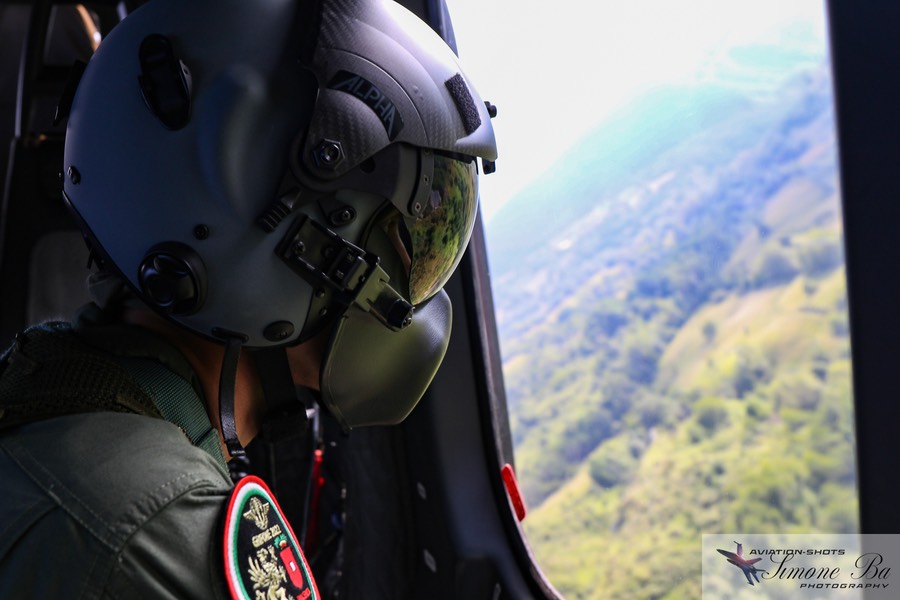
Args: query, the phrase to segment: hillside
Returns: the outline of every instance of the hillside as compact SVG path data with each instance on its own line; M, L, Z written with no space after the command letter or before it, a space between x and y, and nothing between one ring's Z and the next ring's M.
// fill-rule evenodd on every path
M634 598L634 584L641 586L641 597L699 598L701 532L846 532L856 530L850 375L843 291L843 269L837 269L825 278L796 277L790 284L726 297L697 311L673 339L660 358L658 385L628 412L644 422L629 423L591 452L567 482L528 516L527 531L541 562L568 598ZM707 333L706 323L720 324L715 333ZM604 593L585 594L581 591L599 589Z
M568 203L552 209L557 218L537 221L539 194L551 194L550 180L509 205L492 223L488 249L507 258L491 260L519 478L532 511L525 526L541 564L567 598L699 598L701 532L853 531L856 525L849 348L830 86L825 65L794 78L774 102L720 95L703 106L715 108L707 121L676 125L653 146L623 158L631 168L611 181L595 184L596 171L586 170L619 142L619 131L602 126L582 142L570 168L568 184L551 192Z

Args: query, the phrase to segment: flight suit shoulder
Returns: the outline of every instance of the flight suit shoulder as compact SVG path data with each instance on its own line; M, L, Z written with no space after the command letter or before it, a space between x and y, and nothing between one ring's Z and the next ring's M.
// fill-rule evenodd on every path
M233 485L224 468L207 453L191 444L177 426L159 419L134 414L99 412L58 417L25 425L0 435L0 474L16 493L0 500L0 523L9 524L0 545L0 595L41 590L49 596L62 589L80 589L88 597L225 597L218 537L222 513ZM52 563L53 569L40 567Z

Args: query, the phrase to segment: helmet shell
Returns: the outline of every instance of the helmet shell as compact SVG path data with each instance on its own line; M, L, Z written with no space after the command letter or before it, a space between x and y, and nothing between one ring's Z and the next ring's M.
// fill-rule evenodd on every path
M329 223L323 202L308 202L269 232L256 221L283 193L286 180L353 205L358 218L334 229L343 238L358 244L384 202L405 208L409 199L394 197L415 184L366 190L365 178L353 177L365 161L392 143L494 159L497 151L485 105L467 83L453 91L446 81L464 79L454 54L432 30L403 8L390 1L324 1L320 15L301 14L299 7L317 4L290 0L153 0L130 15L104 40L88 65L74 97L66 134L64 194L102 256L120 272L141 298L180 325L206 337L221 338L223 333L243 336L250 348L295 343L316 334L310 324L322 309L313 299L322 290L287 266L276 252L285 232L298 217ZM152 75L140 56L143 42L157 35L169 42L190 99L184 123L165 122L143 83ZM191 287L204 291L191 305L163 306L146 277L181 262ZM392 132L373 97L374 89L392 106L401 128ZM366 92L337 85L347 73L369 83ZM322 160L322 151L337 148L340 160L333 164ZM354 181L353 190L340 187L345 179ZM383 264L395 257L381 256Z

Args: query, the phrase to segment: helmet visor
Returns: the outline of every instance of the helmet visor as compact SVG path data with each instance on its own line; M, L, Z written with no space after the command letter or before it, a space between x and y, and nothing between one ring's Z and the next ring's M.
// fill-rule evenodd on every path
M435 154L431 190L420 217L416 219L405 219L411 250L411 258L409 268L409 284L410 302L415 306L434 296L444 285L459 263L472 233L477 209L477 168L475 159L467 162Z

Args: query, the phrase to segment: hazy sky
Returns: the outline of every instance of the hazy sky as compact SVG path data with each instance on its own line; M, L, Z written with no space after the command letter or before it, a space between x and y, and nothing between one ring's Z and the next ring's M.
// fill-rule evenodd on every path
M798 39L815 39L824 49L826 34L823 0L698 0L675 2L668 0L553 0L447 0L453 19L463 69L483 97L499 107L499 116L494 121L500 153L497 173L482 178L482 212L489 219L500 206L542 172L577 139L617 107L654 86L702 80L720 71L733 48L758 43L779 47L792 44Z

